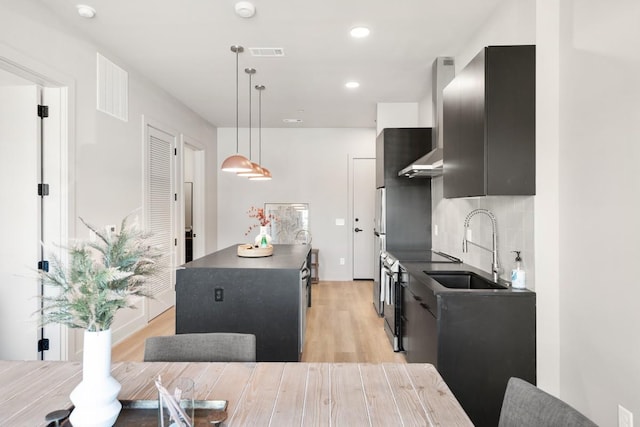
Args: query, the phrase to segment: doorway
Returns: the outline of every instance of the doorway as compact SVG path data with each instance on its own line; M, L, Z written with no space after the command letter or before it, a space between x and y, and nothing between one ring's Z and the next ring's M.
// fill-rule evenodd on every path
M30 71L0 59L0 116L4 117L0 124L0 182L3 198L0 249L0 359L15 360L62 360L67 358L67 342L66 329L57 324L39 327L40 296L51 291L42 287L37 272L40 262L54 256L64 260L62 248L67 242L67 223L66 128L67 89L44 80L43 74ZM45 114L37 105L46 105L49 111Z
M184 234L184 245L181 251L183 255L182 263L205 256L204 202L205 190L204 186L205 156L204 146L192 138L182 135L181 139L183 190Z
M353 264L353 280L364 279L371 280L374 276L374 222L375 200L375 158L353 158L353 175L352 180L353 184L352 203L353 222L352 226L353 246L352 260Z

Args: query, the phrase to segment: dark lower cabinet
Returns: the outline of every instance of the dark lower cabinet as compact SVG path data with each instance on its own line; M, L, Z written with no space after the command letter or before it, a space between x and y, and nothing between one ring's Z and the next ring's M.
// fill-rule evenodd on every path
M437 337L437 322L436 315L431 311L424 297L415 287L407 287L404 294L405 314L407 319L405 327L406 331L406 335L404 341L407 362L412 363L430 363L436 366L437 362L438 339Z
M531 291L495 293L446 292L435 295L427 286L411 276L408 288L405 292L406 340L405 350L408 363L433 363L475 425L480 427L497 425L508 378L515 376L536 384L535 303L535 293Z

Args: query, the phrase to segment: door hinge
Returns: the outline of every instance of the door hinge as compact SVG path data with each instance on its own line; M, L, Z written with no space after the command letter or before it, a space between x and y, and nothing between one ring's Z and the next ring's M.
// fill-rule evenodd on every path
M37 109L37 113L38 117L43 118L47 118L49 115L48 110L48 106L42 105L38 105Z
M41 271L48 272L49 270L49 261L44 260L42 261L38 261L38 270L43 270Z
M45 196L49 195L49 184L38 184L38 196Z
M38 348L37 352L48 351L50 347L49 340L49 339L44 338L37 341L39 342L37 344Z

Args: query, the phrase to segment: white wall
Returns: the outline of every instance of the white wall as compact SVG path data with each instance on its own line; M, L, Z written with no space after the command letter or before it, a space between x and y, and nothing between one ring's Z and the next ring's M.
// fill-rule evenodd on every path
M640 160L640 32L640 3L634 0L576 0L560 2L560 58L559 62L560 98L559 196L560 303L560 393L563 398L584 411L598 424L604 426L616 426L617 405L621 404L633 412L637 423L640 416L640 312L638 305L640 290L636 273L640 252L640 176L637 171Z
M310 226L312 237L312 246L319 249L320 273L321 280L351 280L351 246L352 230L350 216L350 196L349 192L351 159L355 157L375 158L375 129L268 129L262 129L262 162L272 173L273 181L252 181L224 172L218 172L218 204L219 208L218 225L218 246L222 248L235 244L253 241L255 230L248 237L243 233L256 221L246 215L250 206L263 207L265 202L281 203L300 202L310 204ZM224 159L236 151L236 128L218 128L218 171ZM248 155L248 129L240 129L240 153ZM257 160L257 139L254 135L254 161ZM345 219L345 225L338 227L334 221L339 218ZM345 265L339 265L339 258L345 258Z
M107 50L93 44L85 37L77 33L67 24L62 23L39 2L34 0L27 0L18 2L2 1L0 18L2 52L16 53L10 60L18 62L24 57L47 69L53 69L73 84L71 101L69 171L72 179L69 183L70 205L70 238L88 238L88 233L76 218L81 217L96 225L120 223L121 218L142 206L142 115L202 141L207 147L207 162L212 165L217 163L215 144L216 137L215 128L123 63ZM96 110L96 52L100 52L129 73L129 121L123 122ZM114 342L146 322L144 309L130 311L121 311L114 326ZM215 205L217 184L215 172L207 172L207 217L216 220ZM215 229L211 226L207 231L208 248L215 248ZM77 345L70 353L71 358L80 349Z
M538 0L536 15L536 137L536 186L534 227L535 231L537 314L537 380L540 387L555 395L560 395L560 309L559 290L560 284L559 273L560 259L559 236L559 60L559 29L558 4L556 0Z
M419 107L418 103L412 102L407 102L403 103L377 103L376 108L376 124L377 136L381 133L384 128L401 128L406 127L410 128L418 126L418 119Z

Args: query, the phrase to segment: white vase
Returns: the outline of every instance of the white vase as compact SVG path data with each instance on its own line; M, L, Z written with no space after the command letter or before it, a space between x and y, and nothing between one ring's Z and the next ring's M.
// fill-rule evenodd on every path
M69 394L74 407L70 417L71 424L75 427L110 427L114 425L121 409L121 404L117 398L121 386L111 375L111 329L97 332L85 331L83 349L83 381Z
M259 247L261 246L262 238L263 234L266 237L267 245L270 245L271 243L272 238L271 237L267 232L268 227L266 226L260 226L260 232L256 237L254 240L254 245L255 245Z

